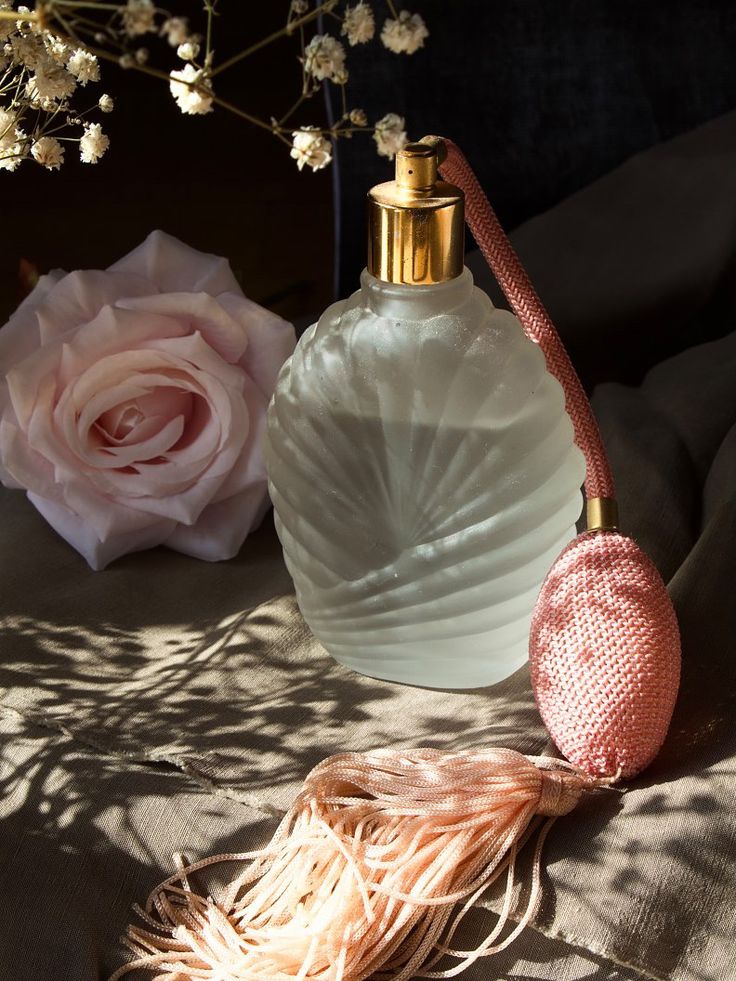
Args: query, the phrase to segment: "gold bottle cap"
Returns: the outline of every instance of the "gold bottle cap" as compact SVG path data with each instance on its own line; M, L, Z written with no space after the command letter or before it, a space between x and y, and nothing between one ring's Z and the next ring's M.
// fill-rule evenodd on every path
M368 195L368 271L378 279L387 282L414 285L426 285L444 282L461 275L464 263L464 195L459 188L437 179L438 146L423 142L408 144L396 154L396 180L375 186Z

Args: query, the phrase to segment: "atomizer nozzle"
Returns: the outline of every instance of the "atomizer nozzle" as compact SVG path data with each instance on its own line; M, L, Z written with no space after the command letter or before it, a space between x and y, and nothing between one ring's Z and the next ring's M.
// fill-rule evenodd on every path
M446 281L461 275L464 262L464 196L459 188L438 179L437 169L440 159L444 159L444 142L437 137L425 137L422 142L408 144L396 154L395 180L373 187L368 196L368 271L377 278L387 282L415 285L427 285Z

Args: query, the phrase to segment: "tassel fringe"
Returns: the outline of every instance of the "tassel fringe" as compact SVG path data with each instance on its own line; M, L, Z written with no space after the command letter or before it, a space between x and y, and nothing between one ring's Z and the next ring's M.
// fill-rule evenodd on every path
M188 866L178 856L177 871L151 894L144 909L136 909L146 927L130 927L124 941L136 958L113 974L112 981L140 968L156 972L156 979L223 981L349 981L454 977L480 957L489 957L508 946L534 916L540 898L542 845L555 818L572 810L583 792L614 782L590 777L564 761L524 756L509 749L450 754L428 749L335 755L316 766L267 847L259 851L215 856ZM452 945L458 926L483 893L505 870L506 886L500 915L483 943L470 951ZM193 891L190 876L220 861L248 863L218 903ZM528 901L505 940L500 938L512 914L517 851L538 827ZM439 970L443 958L458 962Z

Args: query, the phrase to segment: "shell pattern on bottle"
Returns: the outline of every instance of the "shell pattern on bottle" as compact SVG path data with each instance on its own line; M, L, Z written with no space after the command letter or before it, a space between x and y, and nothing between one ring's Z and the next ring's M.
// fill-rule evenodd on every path
M329 653L345 665L370 676L431 687L464 688L494 684L521 666L527 658L529 626L534 603L548 569L573 534L582 503L583 458L575 444L560 385L547 371L540 350L526 338L515 316L495 308L465 270L459 281L426 288L386 285L363 272L363 289L332 307L304 335L280 375L269 411L266 454L276 525L304 619Z

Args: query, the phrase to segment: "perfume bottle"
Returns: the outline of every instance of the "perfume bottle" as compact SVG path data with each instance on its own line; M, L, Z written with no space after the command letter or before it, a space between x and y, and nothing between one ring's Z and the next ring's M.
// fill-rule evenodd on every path
M276 526L301 612L315 636L335 659L362 674L414 685L455 689L494 685L526 662L531 613L545 573L573 535L582 504L583 458L575 443L560 384L546 369L543 355L511 313L495 308L464 266L464 204L461 190L438 179L436 149L418 142L397 153L395 180L371 189L368 199L369 232L368 261L358 292L331 307L307 330L280 375L268 414L266 458Z

